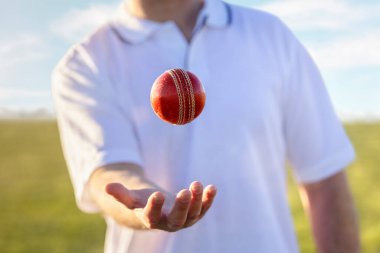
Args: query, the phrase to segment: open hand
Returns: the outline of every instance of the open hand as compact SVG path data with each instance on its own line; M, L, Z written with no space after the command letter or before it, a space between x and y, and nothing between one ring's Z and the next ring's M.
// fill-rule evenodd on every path
M216 187L211 185L204 188L200 182L193 182L188 189L184 189L178 192L175 196L152 189L129 190L120 183L111 183L106 186L106 192L114 197L118 201L130 209L134 211L136 215L141 221L144 226L149 229L157 229L172 232L188 227L194 224L202 218L211 206L216 193Z

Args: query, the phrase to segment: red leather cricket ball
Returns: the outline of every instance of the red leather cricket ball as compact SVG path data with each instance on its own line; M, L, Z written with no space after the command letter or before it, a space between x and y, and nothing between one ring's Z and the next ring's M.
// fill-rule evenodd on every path
M161 74L155 81L152 87L150 97L152 107L157 116L164 121L177 125L183 125L189 123L199 116L203 109L206 101L206 96L204 88L199 79L191 72L181 69L170 69Z

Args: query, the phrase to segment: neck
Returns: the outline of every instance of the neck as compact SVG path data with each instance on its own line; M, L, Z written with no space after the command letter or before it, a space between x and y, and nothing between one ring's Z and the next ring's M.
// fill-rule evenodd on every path
M175 22L185 36L187 40L191 40L191 35L195 25L199 12L204 4L204 0L131 0L127 2L126 7L131 14L135 16L140 18L147 19L158 22L163 22L171 20Z

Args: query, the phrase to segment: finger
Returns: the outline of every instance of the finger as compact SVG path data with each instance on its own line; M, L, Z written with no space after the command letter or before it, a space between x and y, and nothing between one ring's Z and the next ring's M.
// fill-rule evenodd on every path
M123 204L128 208L131 209L140 208L143 206L142 205L137 197L132 194L128 189L121 184L119 183L109 183L111 184L107 184L105 189L107 193L114 197L116 200Z
M191 201L189 209L186 223L191 224L196 220L197 220L201 212L202 206L202 205L203 185L199 182L193 182L190 187L191 197Z
M191 194L189 190L183 190L178 193L175 201L174 206L167 218L167 225L169 229L174 231L182 227L186 221L191 199Z
M161 219L162 207L164 203L165 199L165 198L163 194L159 192L155 192L149 197L146 205L143 212L143 221L146 227L151 229L156 228L158 227Z
M201 212L200 217L203 217L211 206L216 195L217 191L216 187L212 185L208 185L204 190L203 192L202 201L202 208Z

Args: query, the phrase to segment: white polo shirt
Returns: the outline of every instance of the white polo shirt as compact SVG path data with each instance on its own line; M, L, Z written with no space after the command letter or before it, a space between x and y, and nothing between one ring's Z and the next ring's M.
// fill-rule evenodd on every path
M292 253L298 250L287 199L285 162L289 159L299 182L314 182L330 176L347 166L353 158L353 150L333 110L320 75L311 58L287 28L276 17L260 11L228 5L216 0L207 0L190 44L173 22L157 23L138 19L124 12L82 42L74 46L57 66L53 76L53 91L63 146L79 207L85 212L97 212L98 209L86 192L86 184L92 172L102 165L119 162L131 162L141 165L150 179L170 191L176 192L196 180L218 186L218 195L207 216L194 226L176 233L136 231L122 227L109 218L105 250L109 253L206 253L261 252ZM158 119L151 108L149 97L151 86L158 75L171 68L185 68L196 74L203 83L207 94L206 106L202 114L192 123L182 126L171 125Z

